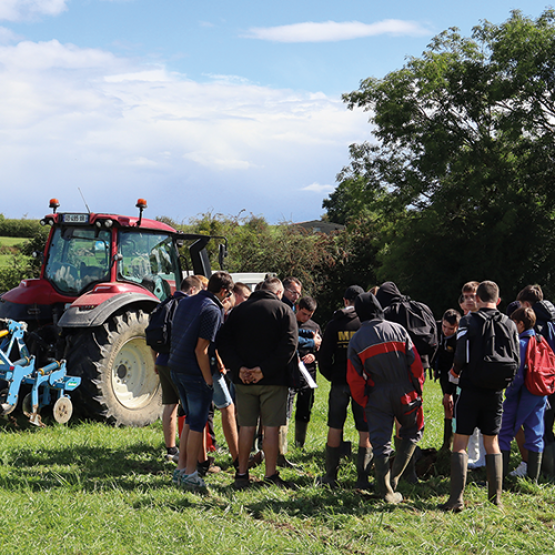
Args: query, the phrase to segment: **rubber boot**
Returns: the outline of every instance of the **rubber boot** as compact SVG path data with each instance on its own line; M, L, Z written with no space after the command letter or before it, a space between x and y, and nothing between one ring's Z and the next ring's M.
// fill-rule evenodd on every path
M357 471L357 480L355 486L358 489L368 489L369 487L368 477L373 457L373 453L372 448L365 448L359 446L358 450L356 467Z
M497 454L486 454L486 471L488 487L488 500L498 507L502 508L503 506L501 497L502 495L503 467L503 457L501 453Z
M321 484L328 485L333 488L337 487L337 476L340 460L340 447L331 447L326 444L325 453L325 467L326 473L320 480Z
M440 449L441 452L450 451L452 450L453 430L452 419L444 419L444 436L443 443Z
M502 451L502 474L504 479L508 474L509 463L510 457L510 451Z
M554 480L555 478L555 443L545 444L542 460L542 472L547 479Z
M391 481L390 456L382 456L380 457L375 457L374 461L376 480L376 490L379 496L383 498L387 503L398 504L402 502L403 498L401 494L394 492L391 486Z
M452 453L451 458L451 471L450 492L450 496L447 502L439 506L440 509L444 511L461 512L464 508L463 496L466 483L467 473L468 456L467 453Z
M535 483L537 483L539 477L540 471L542 464L543 453L539 452L540 453L536 452L528 451L527 473L527 477Z
M407 439L402 439L395 437L395 458L391 472L391 485L394 491L396 489L401 476L408 482L413 484L418 482L415 470L415 459L413 456L416 446L414 443Z
M308 422L296 421L295 424L295 443L296 447L300 448L304 448L306 438Z
M285 454L287 453L288 445L287 437L288 429L288 424L280 427L279 430L279 440L278 453L277 466L284 468L295 468L297 465L293 463L286 459Z

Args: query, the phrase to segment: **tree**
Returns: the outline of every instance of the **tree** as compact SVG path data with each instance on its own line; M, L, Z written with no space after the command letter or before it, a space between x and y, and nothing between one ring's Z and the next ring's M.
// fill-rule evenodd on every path
M189 225L184 227L183 231L225 236L228 241L229 256L226 261L226 270L233 272L274 272L281 278L293 275L303 282L303 294L314 296L318 302L317 321L323 324L331 318L335 310L340 307L342 296L347 286L357 284L365 287L376 284L375 267L377 247L375 226L371 220L359 220L348 230L337 231L331 234L311 233L301 227L290 224L270 225L262 218L256 216L244 217L226 217L220 214L207 213L191 221ZM212 267L217 267L217 252L210 243Z
M540 282L550 294L555 293L555 283L550 262L555 255L554 218L555 206L555 11L547 10L534 21L515 10L505 23L498 25L485 22L474 28L471 38L463 38L454 28L437 35L421 57L409 59L403 68L380 79L365 79L358 90L343 96L350 109L361 108L369 112L377 143L351 146L351 164L340 173L338 191L352 193L341 200L341 211L360 214L361 190L370 200L370 210L379 213L384 223L378 278L395 280L402 290L432 305L438 314L447 307L454 306L463 281L489 279L497 281L508 302L524 284Z

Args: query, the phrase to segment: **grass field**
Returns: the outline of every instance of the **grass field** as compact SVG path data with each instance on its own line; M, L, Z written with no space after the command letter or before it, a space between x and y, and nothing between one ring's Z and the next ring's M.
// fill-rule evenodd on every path
M447 495L449 485L446 477L435 474L413 487L401 481L400 488L406 501L396 508L353 489L355 474L353 462L343 462L339 477L342 487L336 491L315 487L315 479L322 472L326 425L327 384L321 378L305 452L290 447L289 458L300 465L299 469L281 471L283 477L300 485L298 491L283 491L273 487L236 492L231 488L233 474L227 453L215 455L224 472L208 477L210 496L182 491L171 485L172 464L162 462L162 432L160 423L141 429L110 427L99 423L71 422L67 427L52 424L42 429L0 418L0 488L4 509L0 519L0 554L223 554L362 554L501 553L546 554L555 552L555 487L549 484L532 485L518 478L504 495L504 512L487 502L482 473L472 473L466 494L468 509L459 515L444 514L435 508ZM425 387L427 428L421 447L438 447L441 442L443 423L439 386L431 381ZM349 418L345 437L355 442L356 433ZM257 468L253 473L260 478L264 470ZM217 438L223 438L217 424Z
M0 236L0 268L7 266L10 262L11 253L8 251L13 247L17 247L21 246L24 242L28 240L27 238L10 237L6 237Z

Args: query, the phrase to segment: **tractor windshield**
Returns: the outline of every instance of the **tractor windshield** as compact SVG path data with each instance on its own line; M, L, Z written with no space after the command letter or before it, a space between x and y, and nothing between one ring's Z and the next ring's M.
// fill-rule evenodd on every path
M107 230L101 230L78 227L59 227L54 230L48 254L48 259L45 271L45 276L60 292L70 295L78 295L92 282L109 281L111 232Z
M173 243L172 236L162 233L131 230L124 229L119 232L119 250L120 258L118 268L118 279L139 283L153 293L161 300L169 297L176 286L176 277L179 273L179 267L177 253Z

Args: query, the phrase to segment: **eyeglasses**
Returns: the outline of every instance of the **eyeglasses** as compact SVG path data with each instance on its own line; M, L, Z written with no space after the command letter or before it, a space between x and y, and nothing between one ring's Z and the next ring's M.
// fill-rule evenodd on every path
M224 299L226 299L230 297L232 297L230 296L234 293L231 291L227 291L224 297Z
M301 295L302 294L296 291L288 288L285 289L292 295L298 296L297 297Z

